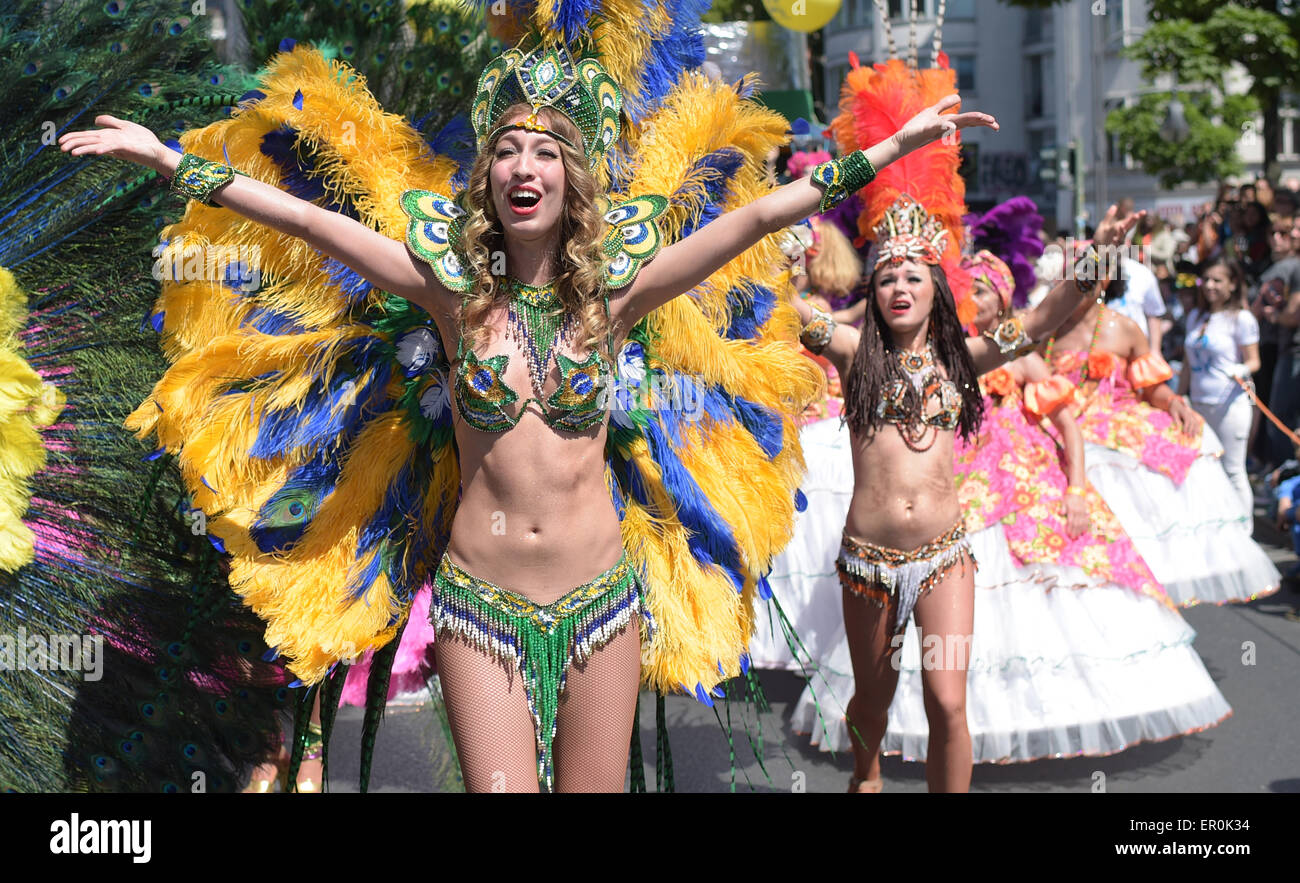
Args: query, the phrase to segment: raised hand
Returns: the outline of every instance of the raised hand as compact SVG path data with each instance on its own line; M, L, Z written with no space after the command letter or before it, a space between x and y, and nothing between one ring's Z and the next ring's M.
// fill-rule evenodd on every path
M959 95L952 94L920 112L906 123L893 136L901 153L905 154L929 144L961 129L977 126L988 126L996 131L1000 128L995 118L991 115L979 112L945 113L948 109L955 107L960 101Z
M64 133L58 140L61 150L74 156L89 155L106 155L154 168L167 149L149 129L134 123L104 114L95 118L95 123L103 128Z
M1117 205L1112 204L1097 227L1094 236L1094 244L1099 245L1111 245L1125 241L1128 233L1148 213L1144 210L1132 214L1120 221L1115 220L1118 213Z

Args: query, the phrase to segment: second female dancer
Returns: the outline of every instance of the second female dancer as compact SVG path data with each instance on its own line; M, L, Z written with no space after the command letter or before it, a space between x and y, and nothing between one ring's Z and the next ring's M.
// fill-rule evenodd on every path
M822 348L845 380L845 405L853 452L854 488L837 565L843 587L843 607L856 687L845 718L854 736L855 771L850 791L880 790L879 750L899 673L890 659L914 609L921 634L940 638L948 664L928 668L922 677L930 734L926 777L931 791L968 791L973 757L966 719L966 658L973 626L974 561L968 552L953 474L955 434L972 435L981 423L981 396L976 378L1052 332L1096 282L1082 279L1059 284L1037 308L981 337L965 337L941 262L948 230L905 193L896 200L876 227L871 257L869 305L861 332L815 314L805 302L795 305L808 324L804 344ZM1096 233L1098 246L1120 241L1135 219L1117 222L1113 206Z

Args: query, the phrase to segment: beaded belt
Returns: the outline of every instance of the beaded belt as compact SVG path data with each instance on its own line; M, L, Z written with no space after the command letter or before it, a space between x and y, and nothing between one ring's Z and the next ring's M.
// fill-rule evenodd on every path
M969 557L974 565L975 560L966 541L963 522L959 521L941 536L909 552L864 542L844 533L836 567L843 587L882 608L892 599L897 599L898 605L892 625L895 634L905 628L916 602L953 568Z
M542 605L467 573L444 555L435 577L430 619L438 635L451 632L498 659L511 660L520 674L535 727L538 750L538 776L551 788L553 777L552 752L559 702L569 667L590 657L631 621L637 611L644 617L643 632L651 625L636 573L625 554L614 567L550 604Z

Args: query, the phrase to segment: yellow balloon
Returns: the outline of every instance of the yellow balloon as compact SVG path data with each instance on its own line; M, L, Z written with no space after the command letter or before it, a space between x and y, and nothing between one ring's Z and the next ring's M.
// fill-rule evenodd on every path
M821 29L835 16L841 6L841 0L763 0L764 6L773 19L784 28L807 33Z

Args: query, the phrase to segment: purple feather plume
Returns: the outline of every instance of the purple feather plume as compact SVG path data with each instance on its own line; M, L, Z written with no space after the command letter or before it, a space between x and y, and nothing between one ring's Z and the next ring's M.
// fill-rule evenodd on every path
M1013 300L1014 307L1024 307L1028 301L1028 294L1037 282L1033 262L1043 253L1044 247L1039 237L1044 221L1033 201L1026 196L1017 196L994 207L983 215L971 214L964 217L963 222L971 230L972 250L987 249L1004 261L1012 271L1016 284Z

